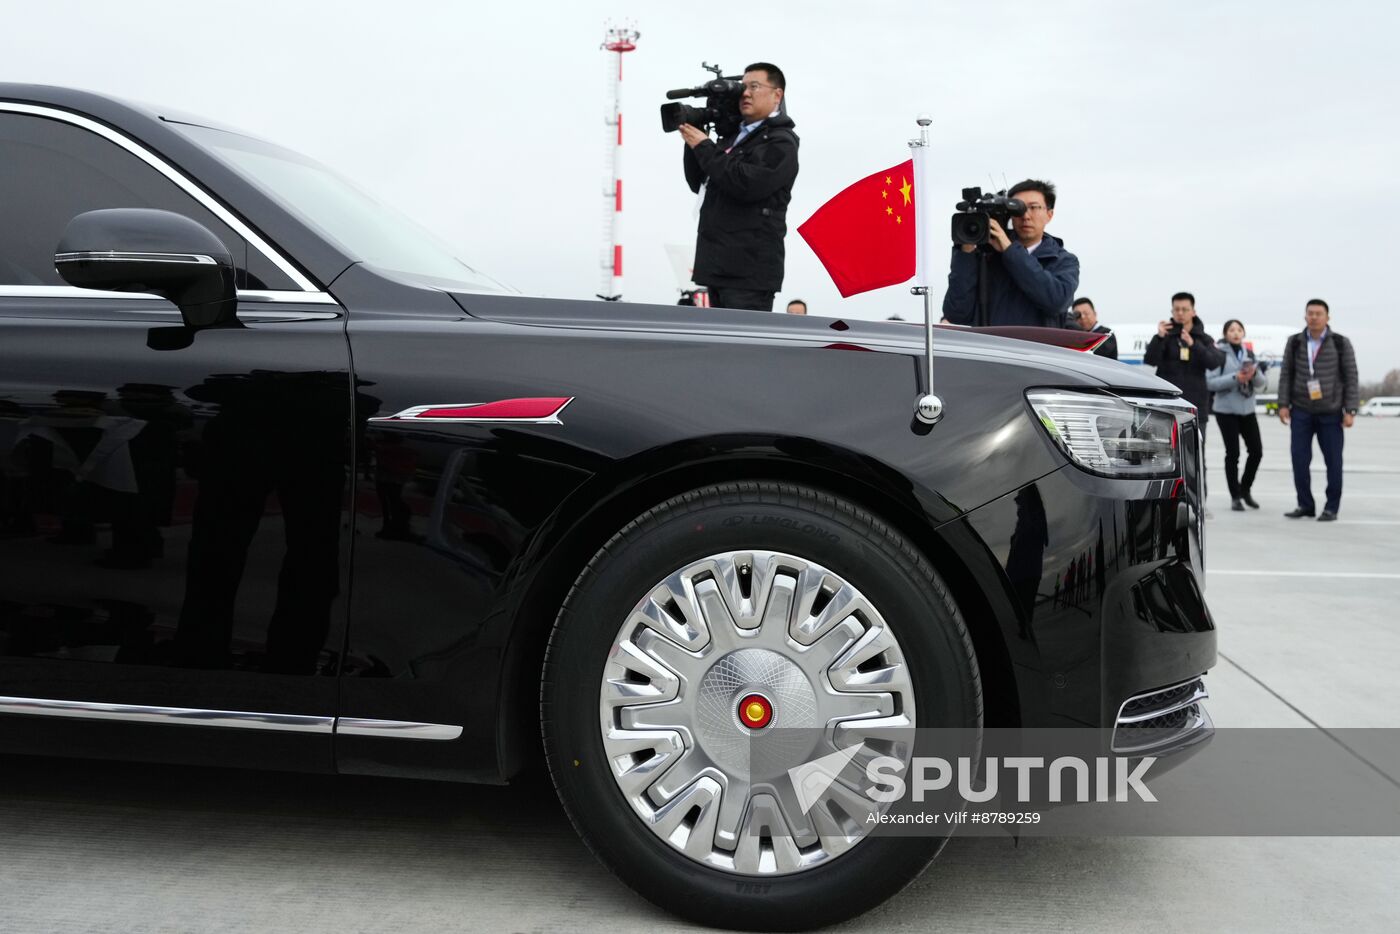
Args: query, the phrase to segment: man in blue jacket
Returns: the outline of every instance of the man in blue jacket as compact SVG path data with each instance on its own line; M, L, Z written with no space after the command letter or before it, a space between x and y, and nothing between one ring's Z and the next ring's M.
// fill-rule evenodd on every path
M988 242L992 252L982 261L975 245L961 245L953 248L948 287L943 304L943 315L950 323L1001 326L1017 325L1060 328L1079 283L1079 261L1075 255L1063 249L1063 241L1045 234L1045 227L1053 217L1056 198L1055 186L1048 182L1028 179L1012 187L1008 195L1026 203L1026 214L1012 219L1015 243L999 223L991 223ZM988 278L985 289L986 307L979 308L979 279L983 269Z

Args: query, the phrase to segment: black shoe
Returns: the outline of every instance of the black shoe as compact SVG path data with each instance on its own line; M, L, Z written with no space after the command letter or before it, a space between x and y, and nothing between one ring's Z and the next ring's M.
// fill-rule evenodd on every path
M1306 517L1311 518L1315 516L1315 510L1304 510L1301 506L1291 511L1284 514L1287 518L1299 518Z
M1239 498L1232 499L1232 511L1245 511L1245 507Z
M1256 509L1260 508L1259 504L1254 500L1248 491L1246 491L1241 493L1241 499L1245 505L1252 509Z
M1324 510L1318 518L1317 521L1324 522L1329 522L1336 521L1338 517L1336 513Z

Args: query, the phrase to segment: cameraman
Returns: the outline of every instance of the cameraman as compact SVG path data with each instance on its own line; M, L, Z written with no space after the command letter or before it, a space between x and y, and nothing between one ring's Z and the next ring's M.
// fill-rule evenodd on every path
M1013 243L999 222L988 223L990 254L978 255L979 246L968 244L953 248L948 287L943 303L943 314L951 323L1000 326L1015 325L1060 328L1079 281L1079 260L1063 248L1062 241L1043 232L1054 214L1056 191L1052 183L1029 179L1016 184L1007 195L1024 201L1027 212L1011 221L1017 239ZM986 307L979 307L979 286L983 286ZM984 271L988 281L979 282Z
M693 125L682 125L679 130L685 142L684 171L692 192L704 191L697 232L693 281L708 287L712 307L771 311L775 293L783 286L785 215L798 169L798 138L793 131L794 122L781 112L786 77L775 65L761 62L746 67L739 109L743 124L735 135L715 143Z

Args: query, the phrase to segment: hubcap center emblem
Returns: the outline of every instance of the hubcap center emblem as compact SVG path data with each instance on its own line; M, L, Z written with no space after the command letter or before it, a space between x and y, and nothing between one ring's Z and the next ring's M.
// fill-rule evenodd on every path
M752 693L743 697L740 701L738 707L739 720L747 728L756 730L766 727L771 721L773 717L773 708L771 702L761 694Z

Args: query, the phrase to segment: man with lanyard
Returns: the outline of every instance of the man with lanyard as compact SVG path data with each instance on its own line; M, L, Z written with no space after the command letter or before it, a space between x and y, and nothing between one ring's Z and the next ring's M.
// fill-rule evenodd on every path
M703 130L684 124L679 129L686 146L683 163L687 182L693 192L704 190L697 232L692 281L708 287L710 306L771 311L775 293L782 288L785 255L786 211L798 169L798 139L793 130L795 123L782 112L785 82L782 71L772 64L760 62L746 68L739 108L742 125L735 137L714 143Z
M1284 515L1290 518L1312 517L1316 514L1310 479L1313 436L1317 438L1327 469L1326 503L1318 521L1335 521L1339 510L1343 476L1343 429L1351 427L1359 405L1359 386L1354 352L1349 339L1329 329L1330 310L1325 300L1315 299L1308 301L1305 311L1306 330L1289 338L1282 361L1278 397L1278 413L1281 423L1291 425L1291 452L1298 507Z

